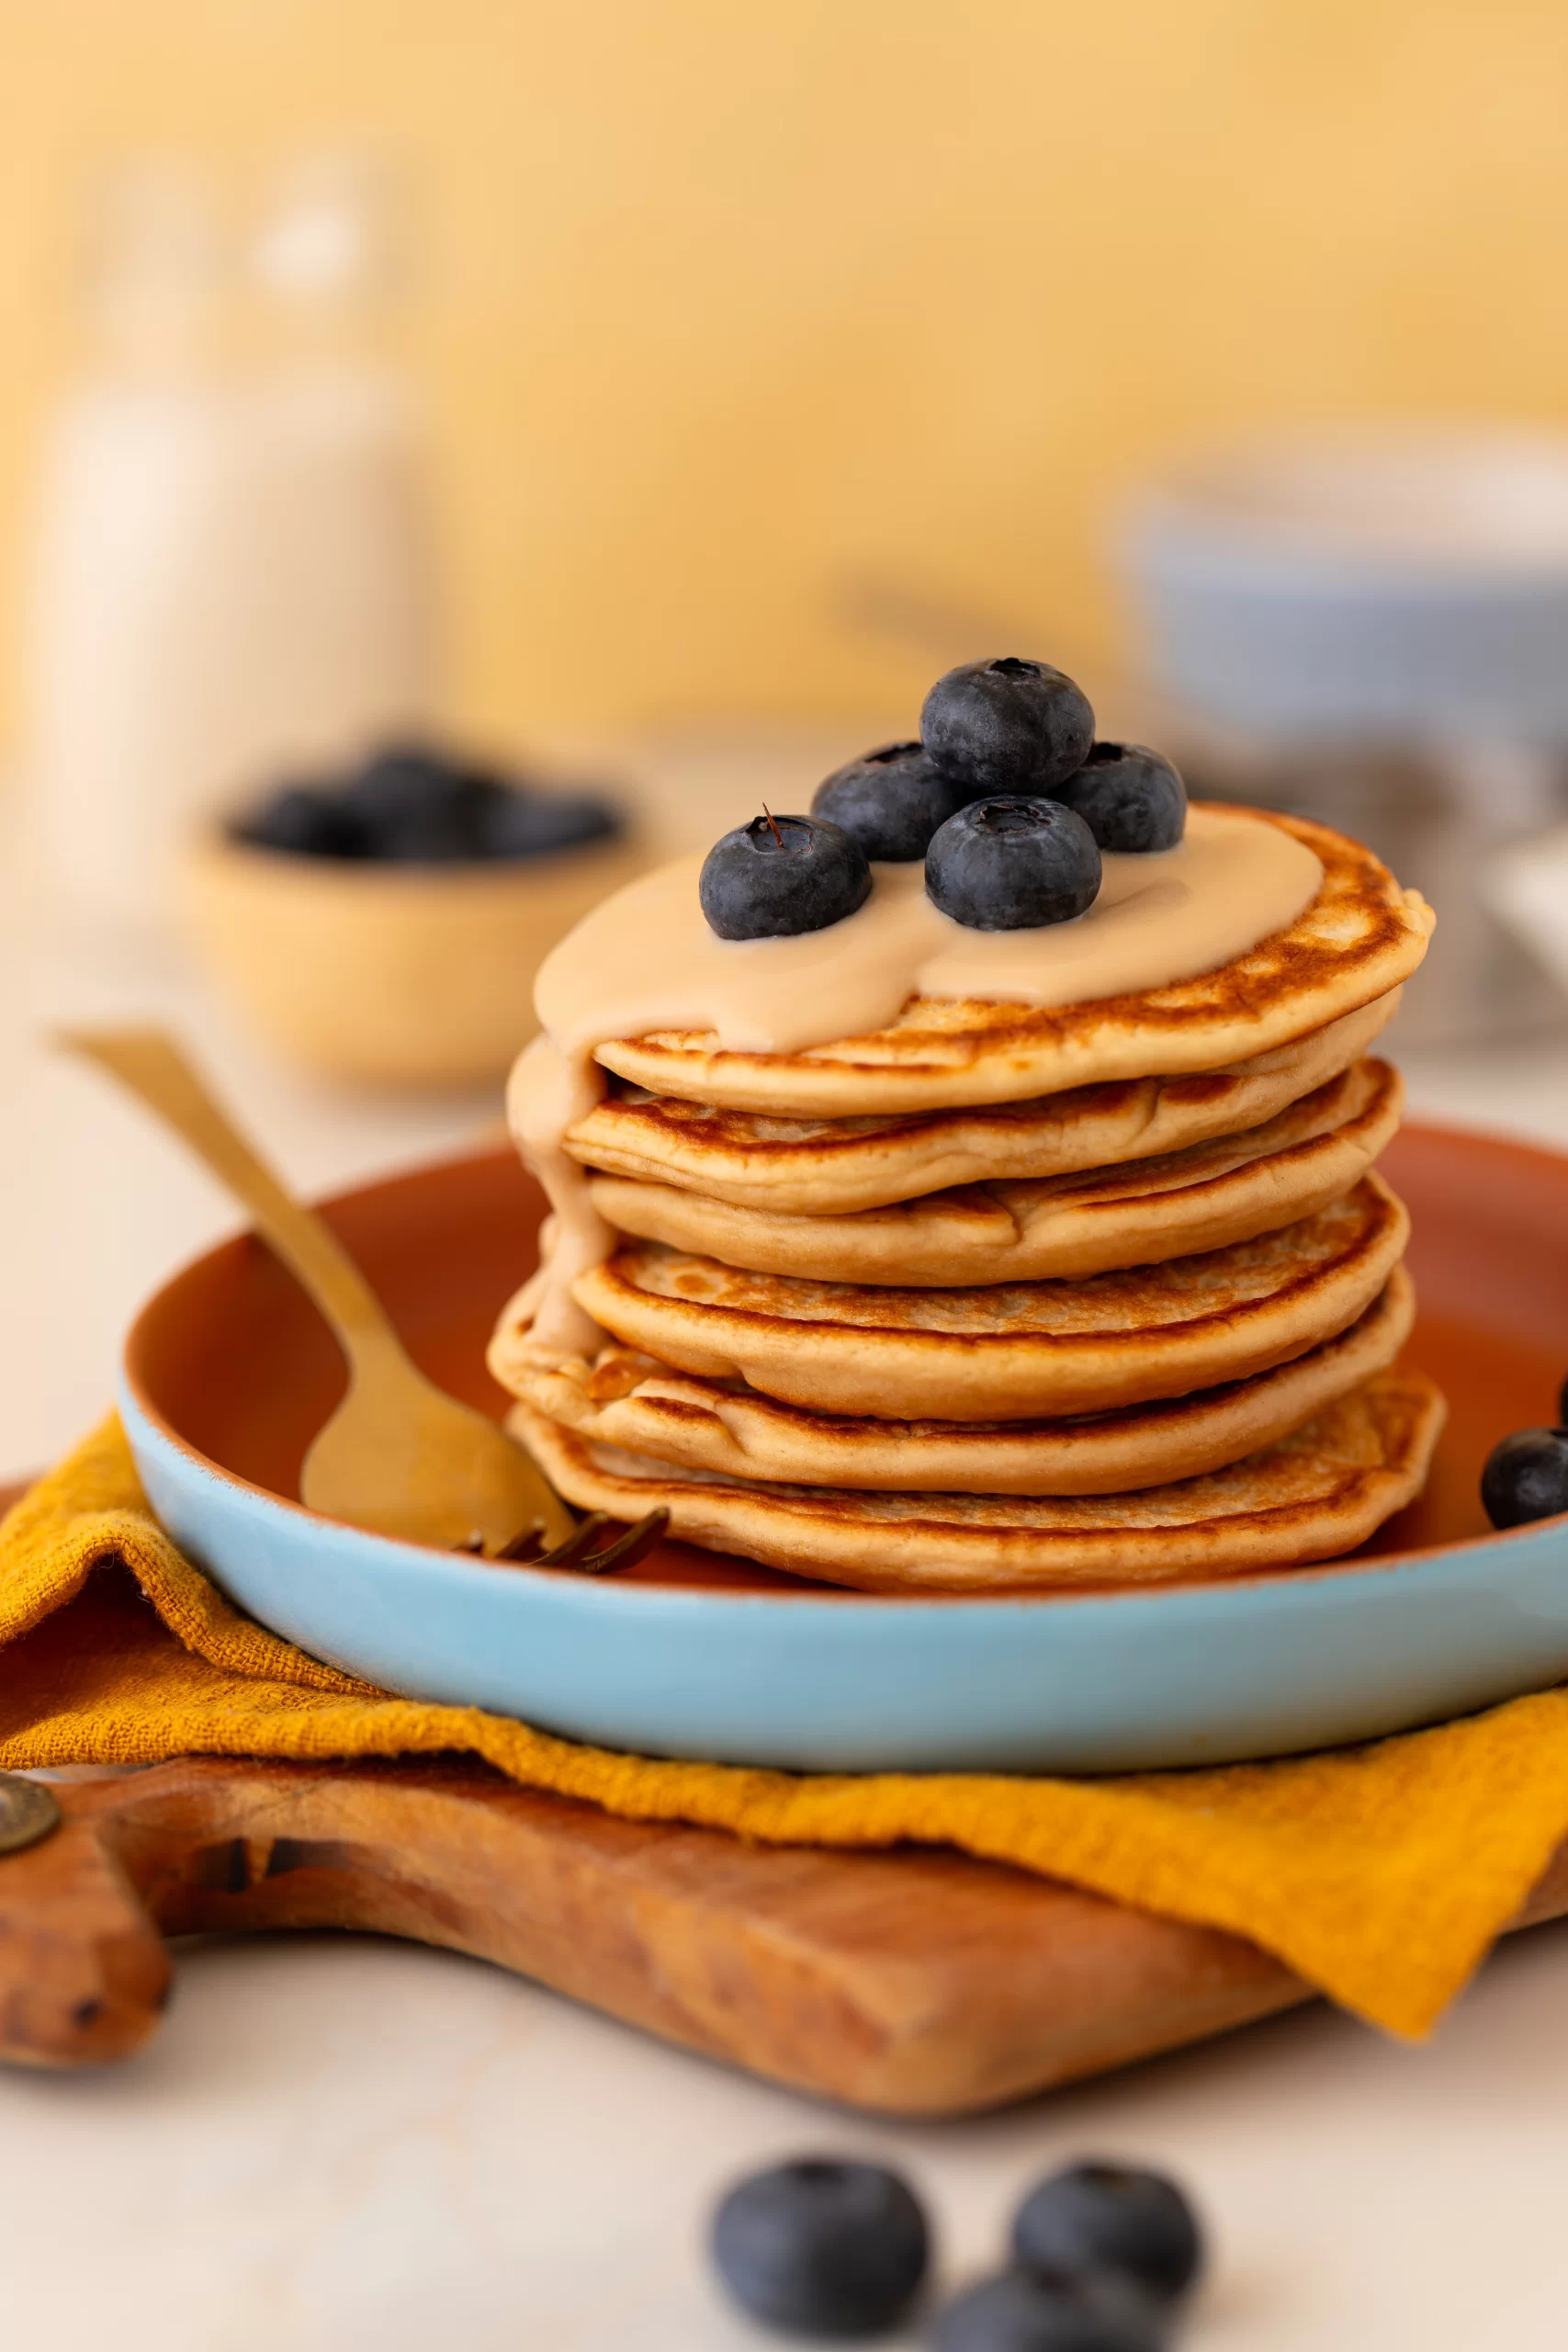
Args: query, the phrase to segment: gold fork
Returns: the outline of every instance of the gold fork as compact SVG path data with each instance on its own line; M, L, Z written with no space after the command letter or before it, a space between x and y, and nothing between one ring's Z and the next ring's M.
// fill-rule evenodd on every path
M608 1520L599 1512L579 1523L525 1450L485 1415L457 1402L417 1370L359 1268L321 1217L293 1197L231 1121L174 1038L158 1029L62 1031L56 1042L106 1069L186 1142L208 1169L249 1212L260 1235L300 1282L333 1330L350 1366L348 1393L311 1444L301 1471L300 1498L310 1510L384 1535L513 1560L543 1544L529 1565L571 1566L591 1574L632 1564L661 1534L669 1514L656 1511L604 1549L592 1548Z

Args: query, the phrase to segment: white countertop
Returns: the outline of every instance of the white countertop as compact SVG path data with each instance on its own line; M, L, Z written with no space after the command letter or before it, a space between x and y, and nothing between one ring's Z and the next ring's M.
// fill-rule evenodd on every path
M988 2120L888 2128L840 2115L674 2052L485 1966L413 1947L312 1937L200 1948L184 1955L176 1999L157 2041L124 2068L87 2078L0 2077L0 2240L13 2340L68 2352L761 2352L763 2339L722 2310L705 2278L700 2242L714 2194L738 2171L802 2150L869 2152L906 2166L938 2219L946 2278L972 2277L994 2260L1012 2202L1037 2173L1087 2151L1161 2162L1201 2198L1217 2245L1212 2281L1186 2340L1195 2352L1556 2352L1563 2339L1560 2219L1568 2143L1568 1926L1539 1930L1504 1952L1430 2049L1404 2050L1317 2008Z
M320 1937L198 1945L182 1955L176 1999L156 2041L129 2066L78 2079L0 2075L0 2226L8 2335L62 2352L738 2352L762 2340L722 2312L703 2277L699 2238L715 2190L739 2168L803 2148L881 2150L907 2166L932 2200L950 2280L981 2268L998 2246L1010 2202L1036 2172L1083 2151L1158 2161L1193 2186L1213 2221L1219 2260L1189 2339L1199 2352L1470 2352L1479 2341L1554 2352L1564 2336L1558 2217L1568 2167L1568 1924L1533 1932L1504 1951L1427 2049L1407 2050L1317 2008L1001 2116L962 2124L885 2127L840 2115L674 2052L486 1966L410 1946ZM106 1408L118 1335L141 1295L234 1221L214 1188L99 1078L47 1052L42 1033L61 1019L171 1017L220 1072L231 1100L301 1189L330 1190L461 1145L496 1117L488 1096L433 1104L352 1098L302 1081L254 1051L171 957L164 962L64 938L30 911L19 865L0 885L0 1084L9 1114L0 1167L6 1345L0 1358L0 1476L55 1454ZM1568 1146L1568 1042L1406 1067L1416 1114L1487 1124Z

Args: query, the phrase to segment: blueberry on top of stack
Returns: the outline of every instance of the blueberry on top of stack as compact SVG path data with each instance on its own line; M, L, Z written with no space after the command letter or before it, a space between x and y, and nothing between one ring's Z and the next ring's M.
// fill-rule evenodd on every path
M985 930L1037 929L1086 912L1100 891L1101 853L1156 854L1179 845L1185 828L1186 794L1171 762L1145 747L1095 741L1093 710L1075 682L1047 663L1011 656L961 665L941 678L925 699L921 739L883 745L833 773L814 794L811 815L757 819L724 836L707 857L700 884L704 913L719 936L735 939L788 935L826 927L858 909L871 890L870 864L925 862L928 894L942 910L965 926Z
M507 777L412 741L387 744L343 775L284 786L231 824L230 838L243 845L333 861L412 865L486 864L528 860L616 837L624 821L613 805L592 794L547 792L519 777Z

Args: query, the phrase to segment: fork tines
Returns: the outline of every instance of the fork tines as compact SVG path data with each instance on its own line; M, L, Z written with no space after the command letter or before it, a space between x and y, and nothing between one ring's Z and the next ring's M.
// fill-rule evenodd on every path
M535 1567L572 1568L583 1574L599 1575L613 1569L628 1567L644 1557L663 1534L669 1523L669 1510L660 1507L650 1512L601 1549L592 1548L602 1530L612 1523L608 1514L600 1510L587 1515L566 1542L551 1550L534 1555L530 1548L536 1538L534 1529L522 1532L491 1556L499 1562L520 1563Z

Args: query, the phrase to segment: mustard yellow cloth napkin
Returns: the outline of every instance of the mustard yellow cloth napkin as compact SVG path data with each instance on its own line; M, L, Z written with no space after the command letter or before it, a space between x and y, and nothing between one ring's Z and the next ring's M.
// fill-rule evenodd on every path
M814 1776L642 1758L577 1745L485 1712L392 1698L317 1662L238 1613L159 1530L141 1494L122 1431L112 1419L17 1505L0 1528L0 1768L144 1761L201 1751L315 1759L471 1751L520 1782L592 1801L622 1816L718 1826L761 1841L853 1848L937 1842L1074 1883L1150 1910L1235 1931L1269 1949L1344 2006L1400 2034L1420 2036L1477 1966L1568 1828L1568 1691L1546 1692L1432 1730L1346 1750L1258 1765L1079 1781L979 1775Z

